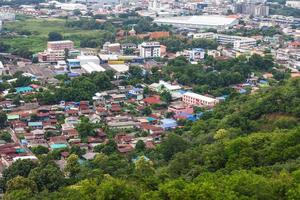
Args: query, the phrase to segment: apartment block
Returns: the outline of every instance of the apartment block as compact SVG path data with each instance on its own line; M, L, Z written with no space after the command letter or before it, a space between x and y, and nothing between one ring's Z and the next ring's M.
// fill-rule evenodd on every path
M191 92L188 92L183 95L182 100L183 102L190 106L206 107L211 108L209 107L214 107L219 101L217 99L202 95Z
M55 62L66 59L65 58L65 54L67 49L71 55L73 53L70 51L74 50L74 44L72 41L68 40L63 40L65 41L52 41L47 43L47 48L44 52L40 52L38 55L39 62Z
M161 46L159 42L143 42L143 43L139 45L140 55L141 57L145 58L149 58L160 57L161 55Z

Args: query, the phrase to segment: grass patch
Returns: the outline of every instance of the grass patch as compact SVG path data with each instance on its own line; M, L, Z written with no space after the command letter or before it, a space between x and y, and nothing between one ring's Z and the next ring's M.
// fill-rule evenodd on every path
M17 31L15 32L28 31L32 34L28 36L10 36L0 38L0 42L3 42L10 45L12 51L21 47L27 47L30 51L35 52L43 51L46 47L47 40L49 32L58 32L62 34L65 39L69 39L75 42L75 46L79 47L81 39L86 38L96 38L101 37L103 31L95 30L83 30L65 27L65 19L26 19L24 20L20 20L4 24L4 28L10 31Z

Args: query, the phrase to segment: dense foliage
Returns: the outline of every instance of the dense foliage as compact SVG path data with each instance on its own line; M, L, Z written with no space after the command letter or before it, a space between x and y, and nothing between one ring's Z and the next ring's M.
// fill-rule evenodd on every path
M54 151L45 156L41 156L38 164L27 160L18 161L5 171L0 185L6 192L5 199L69 199L179 199L183 198L188 199L298 199L300 194L299 150L300 134L299 114L300 110L300 78L280 83L276 86L262 89L258 92L250 95L231 96L229 100L219 105L212 111L207 111L200 120L192 124L186 124L185 128L168 134L155 150L147 150L142 142L138 142L136 151L126 156L119 155L116 149L116 143L111 139L108 144L97 147L95 151L100 152L92 161L85 161L83 165L76 161L82 156L82 152L73 148L62 150L72 153L69 157L63 174L52 160L60 157L60 152ZM89 132L88 122L84 121L77 128L84 135ZM113 134L107 132L111 138ZM146 160L143 156L147 157L151 160Z

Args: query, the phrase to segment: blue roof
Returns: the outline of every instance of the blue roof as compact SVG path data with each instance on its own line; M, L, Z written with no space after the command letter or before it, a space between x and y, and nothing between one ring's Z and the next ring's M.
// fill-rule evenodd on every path
M268 82L269 81L261 80L258 82L262 84L267 84Z
M16 90L17 93L22 93L29 92L33 91L33 88L29 86L25 86L23 87L17 87Z
M183 90L179 90L178 93L183 94L187 92L188 91Z
M68 73L68 77L76 77L80 75L77 73Z
M51 149L56 149L65 148L68 146L65 144L52 144L50 145Z
M177 124L176 120L170 118L166 118L161 120L162 124L162 126L161 124L162 128L166 129L171 128L176 128Z
M145 161L149 161L150 159L147 157L143 155L141 156L139 156L135 158L132 158L132 162L134 162L134 163L139 160L143 158Z
M150 121L155 121L157 119L150 117L148 117L147 120Z
M241 94L243 94L247 92L245 89L240 89L239 92Z
M34 126L32 127L38 126L42 126L43 125L42 122L28 122L28 126Z

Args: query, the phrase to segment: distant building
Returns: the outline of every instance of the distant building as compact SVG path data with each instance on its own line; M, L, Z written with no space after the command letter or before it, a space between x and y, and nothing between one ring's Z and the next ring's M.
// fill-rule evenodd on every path
M217 99L213 98L198 94L191 92L187 92L183 95L182 99L185 104L192 106L207 107L214 107L219 101Z
M206 32L208 33L197 33L192 35L194 39L200 39L198 38L217 40L218 43L223 45L228 44L232 44L235 49L246 49L254 47L257 43L256 39L248 37L243 37L239 36L222 34L218 34L210 32Z
M198 15L200 16L187 16L159 18L155 19L154 22L160 25L171 25L178 28L199 29L204 29L213 28L218 30L222 30L227 29L237 24L238 24L238 19L239 18L230 16L212 15L206 15L208 16L202 15Z
M237 3L234 8L236 13L247 14L247 15L260 16L268 16L269 14L269 6L264 4L245 3L244 3Z
M64 40L62 41L52 41L47 43L47 49L43 52L39 53L38 56L39 62L56 62L60 60L64 60L65 58L65 54L67 49L70 55L74 49L74 44L72 41L68 40Z
M141 57L146 58L151 58L160 57L161 55L161 46L159 42L143 42L143 43L139 45L140 55Z
M1 12L0 10L0 20L3 21L14 21L15 19L15 14L10 12Z
M300 1L286 1L286 6L289 7L300 9Z
M220 34L216 34L216 38L218 42L218 43L223 44L232 44L234 48L240 48L244 49L251 48L255 46L256 46L257 42L255 39L251 38L238 36L230 35Z
M204 49L200 48L194 48L190 51L189 55L190 61L199 61L203 59L204 59L205 53Z
M121 51L121 47L120 43L114 43L106 42L103 46L103 50L104 52L109 54L116 53L120 53Z

